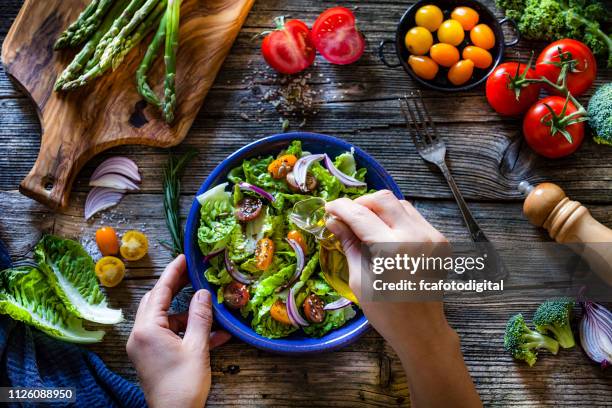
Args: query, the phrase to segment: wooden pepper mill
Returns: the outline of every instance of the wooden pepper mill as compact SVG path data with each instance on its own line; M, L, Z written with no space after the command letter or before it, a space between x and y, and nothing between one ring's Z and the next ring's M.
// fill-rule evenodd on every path
M594 219L588 210L580 202L570 200L558 185L551 183L542 183L535 187L524 181L519 184L519 191L527 194L522 211L532 224L546 229L551 237L560 243L577 243L583 245L572 245L571 248L584 258L590 266L608 285L612 286L612 230Z

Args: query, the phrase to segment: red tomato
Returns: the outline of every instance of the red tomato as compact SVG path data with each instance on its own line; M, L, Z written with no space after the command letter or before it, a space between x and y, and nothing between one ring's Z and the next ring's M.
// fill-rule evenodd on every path
M321 13L313 25L311 33L311 39L316 48L325 59L332 63L341 65L350 64L358 60L362 55L365 49L365 41L363 36L357 29L354 14L349 9L342 7L333 7Z
M560 63L564 61L573 61L571 70L567 75L567 85L570 92L573 96L578 96L582 94L591 86L595 79L597 68L595 58L589 47L579 41L571 39L563 39L554 42L547 46L540 54L536 62L536 72L538 77L543 76L552 82L556 84L561 70ZM557 90L547 87L552 92L556 94L560 94Z
M309 37L309 30L306 24L299 20L290 20L284 23L282 18L277 20L279 23L279 28L266 36L262 43L262 53L267 63L278 72L286 74L292 74L300 72L307 68L313 63L316 53Z
M524 82L525 79L536 79L537 77L534 69L527 69L527 65L516 62L508 62L499 65L487 79L486 86L486 93L487 101L494 110L500 114L506 116L513 116L518 115L524 112L533 104L537 101L541 88L540 84L534 83L529 84Z
M559 130L552 135L551 128L551 124L561 120L577 110L576 106L570 101L567 102L565 114L561 115L567 99L557 96L549 96L539 101L530 108L524 117L523 126L523 131L526 141L534 151L543 156L550 158L558 158L566 156L574 152L582 143L584 136L584 123L581 122L557 127L565 130L566 134ZM546 106L547 104L555 113L555 119Z

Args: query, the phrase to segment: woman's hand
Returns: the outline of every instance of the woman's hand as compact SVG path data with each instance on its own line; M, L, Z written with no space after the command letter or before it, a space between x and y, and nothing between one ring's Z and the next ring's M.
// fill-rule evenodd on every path
M403 250L419 249L413 256L420 256L425 249L432 249L438 244L447 244L446 238L425 220L411 204L404 200L399 200L389 191L383 190L353 200L342 198L326 204L326 211L335 217L326 222L328 227L339 239L347 258L349 269L349 285L360 302L360 306L371 324L390 344L398 354L406 371L413 404L417 406L438 407L475 407L481 404L462 357L458 336L446 321L442 302L416 302L368 301L362 297L362 259L361 244L392 243L412 243L404 246Z
M229 340L230 336L227 332L221 331L211 332L212 319L211 294L205 290L197 291L191 301L189 311L179 314L169 315L168 311L173 297L188 281L185 256L181 255L169 264L152 290L146 293L141 300L136 316L134 325L126 346L128 355L135 367L148 404L152 407L180 406L185 407L204 407L211 385L211 373L209 351ZM183 339L177 334L184 331Z

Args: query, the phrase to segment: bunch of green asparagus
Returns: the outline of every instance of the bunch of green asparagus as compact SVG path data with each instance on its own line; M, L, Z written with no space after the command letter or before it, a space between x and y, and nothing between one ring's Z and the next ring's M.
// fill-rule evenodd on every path
M173 123L176 104L175 78L176 74L176 56L178 47L181 0L92 0L72 24L60 35L55 44L55 50L83 45L72 61L58 77L54 87L55 91L68 91L84 86L110 69L115 70L129 52L133 48L157 27L157 30L150 43L136 74L136 80L138 91L146 101L159 108L166 122ZM165 67L164 92L161 99L156 95L147 81L147 74L157 56L162 43L164 46L164 61Z

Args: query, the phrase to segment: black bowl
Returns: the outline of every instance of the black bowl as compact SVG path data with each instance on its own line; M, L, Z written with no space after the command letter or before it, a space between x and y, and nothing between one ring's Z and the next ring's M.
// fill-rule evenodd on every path
M392 68L402 66L413 79L424 86L440 91L464 91L475 87L482 83L501 61L506 47L511 47L519 43L519 34L515 22L511 19L505 18L498 21L491 10L476 0L420 0L407 9L398 24L394 40L388 39L382 41L379 46L379 57L384 64ZM449 82L447 78L448 68L441 67L434 80L426 80L417 76L408 64L409 53L404 43L404 38L409 29L415 26L415 14L421 6L433 4L439 7L443 12L445 19L449 19L452 11L455 7L466 6L475 9L480 16L478 24L483 23L488 25L494 32L496 41L495 46L489 50L493 58L493 63L486 69L475 68L472 78L465 84L456 86ZM385 57L384 50L387 45L394 43L399 64L390 64ZM513 26L516 38L509 43L505 42L502 26L505 22ZM464 41L457 47L460 51L471 42L467 31Z

